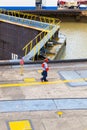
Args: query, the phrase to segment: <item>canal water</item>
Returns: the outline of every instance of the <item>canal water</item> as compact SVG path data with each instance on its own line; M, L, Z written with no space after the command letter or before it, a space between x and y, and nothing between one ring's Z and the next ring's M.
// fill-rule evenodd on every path
M63 22L65 23L61 23L60 30L60 32L66 35L67 41L66 41L67 43L62 56L61 59L82 59L87 58L87 23L71 22Z

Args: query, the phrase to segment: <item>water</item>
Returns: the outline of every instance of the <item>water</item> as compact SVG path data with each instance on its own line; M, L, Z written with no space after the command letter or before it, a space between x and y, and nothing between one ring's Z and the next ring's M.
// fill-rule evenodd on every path
M66 35L67 39L67 44L62 57L60 58L63 59L82 59L87 58L87 23L70 22L64 22L66 23L61 23L61 26L60 31L64 34Z

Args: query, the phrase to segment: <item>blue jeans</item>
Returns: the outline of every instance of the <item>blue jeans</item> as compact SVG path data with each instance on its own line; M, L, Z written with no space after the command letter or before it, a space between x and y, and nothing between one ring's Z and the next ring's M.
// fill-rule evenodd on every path
M46 76L47 78L47 71L44 70L42 73L43 77L41 78L42 82L43 80L46 81L47 81Z

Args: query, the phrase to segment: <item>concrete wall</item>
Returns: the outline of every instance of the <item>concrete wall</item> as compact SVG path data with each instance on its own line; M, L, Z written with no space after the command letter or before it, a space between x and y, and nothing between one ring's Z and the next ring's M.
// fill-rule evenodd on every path
M0 22L0 59L11 59L12 53L17 54L19 58L23 56L24 56L24 51L22 51L22 48L31 40L39 33L39 31L28 28L23 27L16 25L11 24L3 22Z

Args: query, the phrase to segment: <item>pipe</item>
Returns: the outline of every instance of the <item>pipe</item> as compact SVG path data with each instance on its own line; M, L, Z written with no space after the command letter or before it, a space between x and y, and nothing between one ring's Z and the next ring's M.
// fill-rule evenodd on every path
M69 63L76 62L74 63L79 62L87 62L87 59L69 59L67 60L56 60L58 61L54 60L55 61L50 61L48 62L52 64L57 63ZM18 60L1 60L0 62L0 66L7 66L16 65L20 65L20 59ZM43 62L41 61L34 61L36 62L30 61L24 61L24 65L31 64L41 64Z

